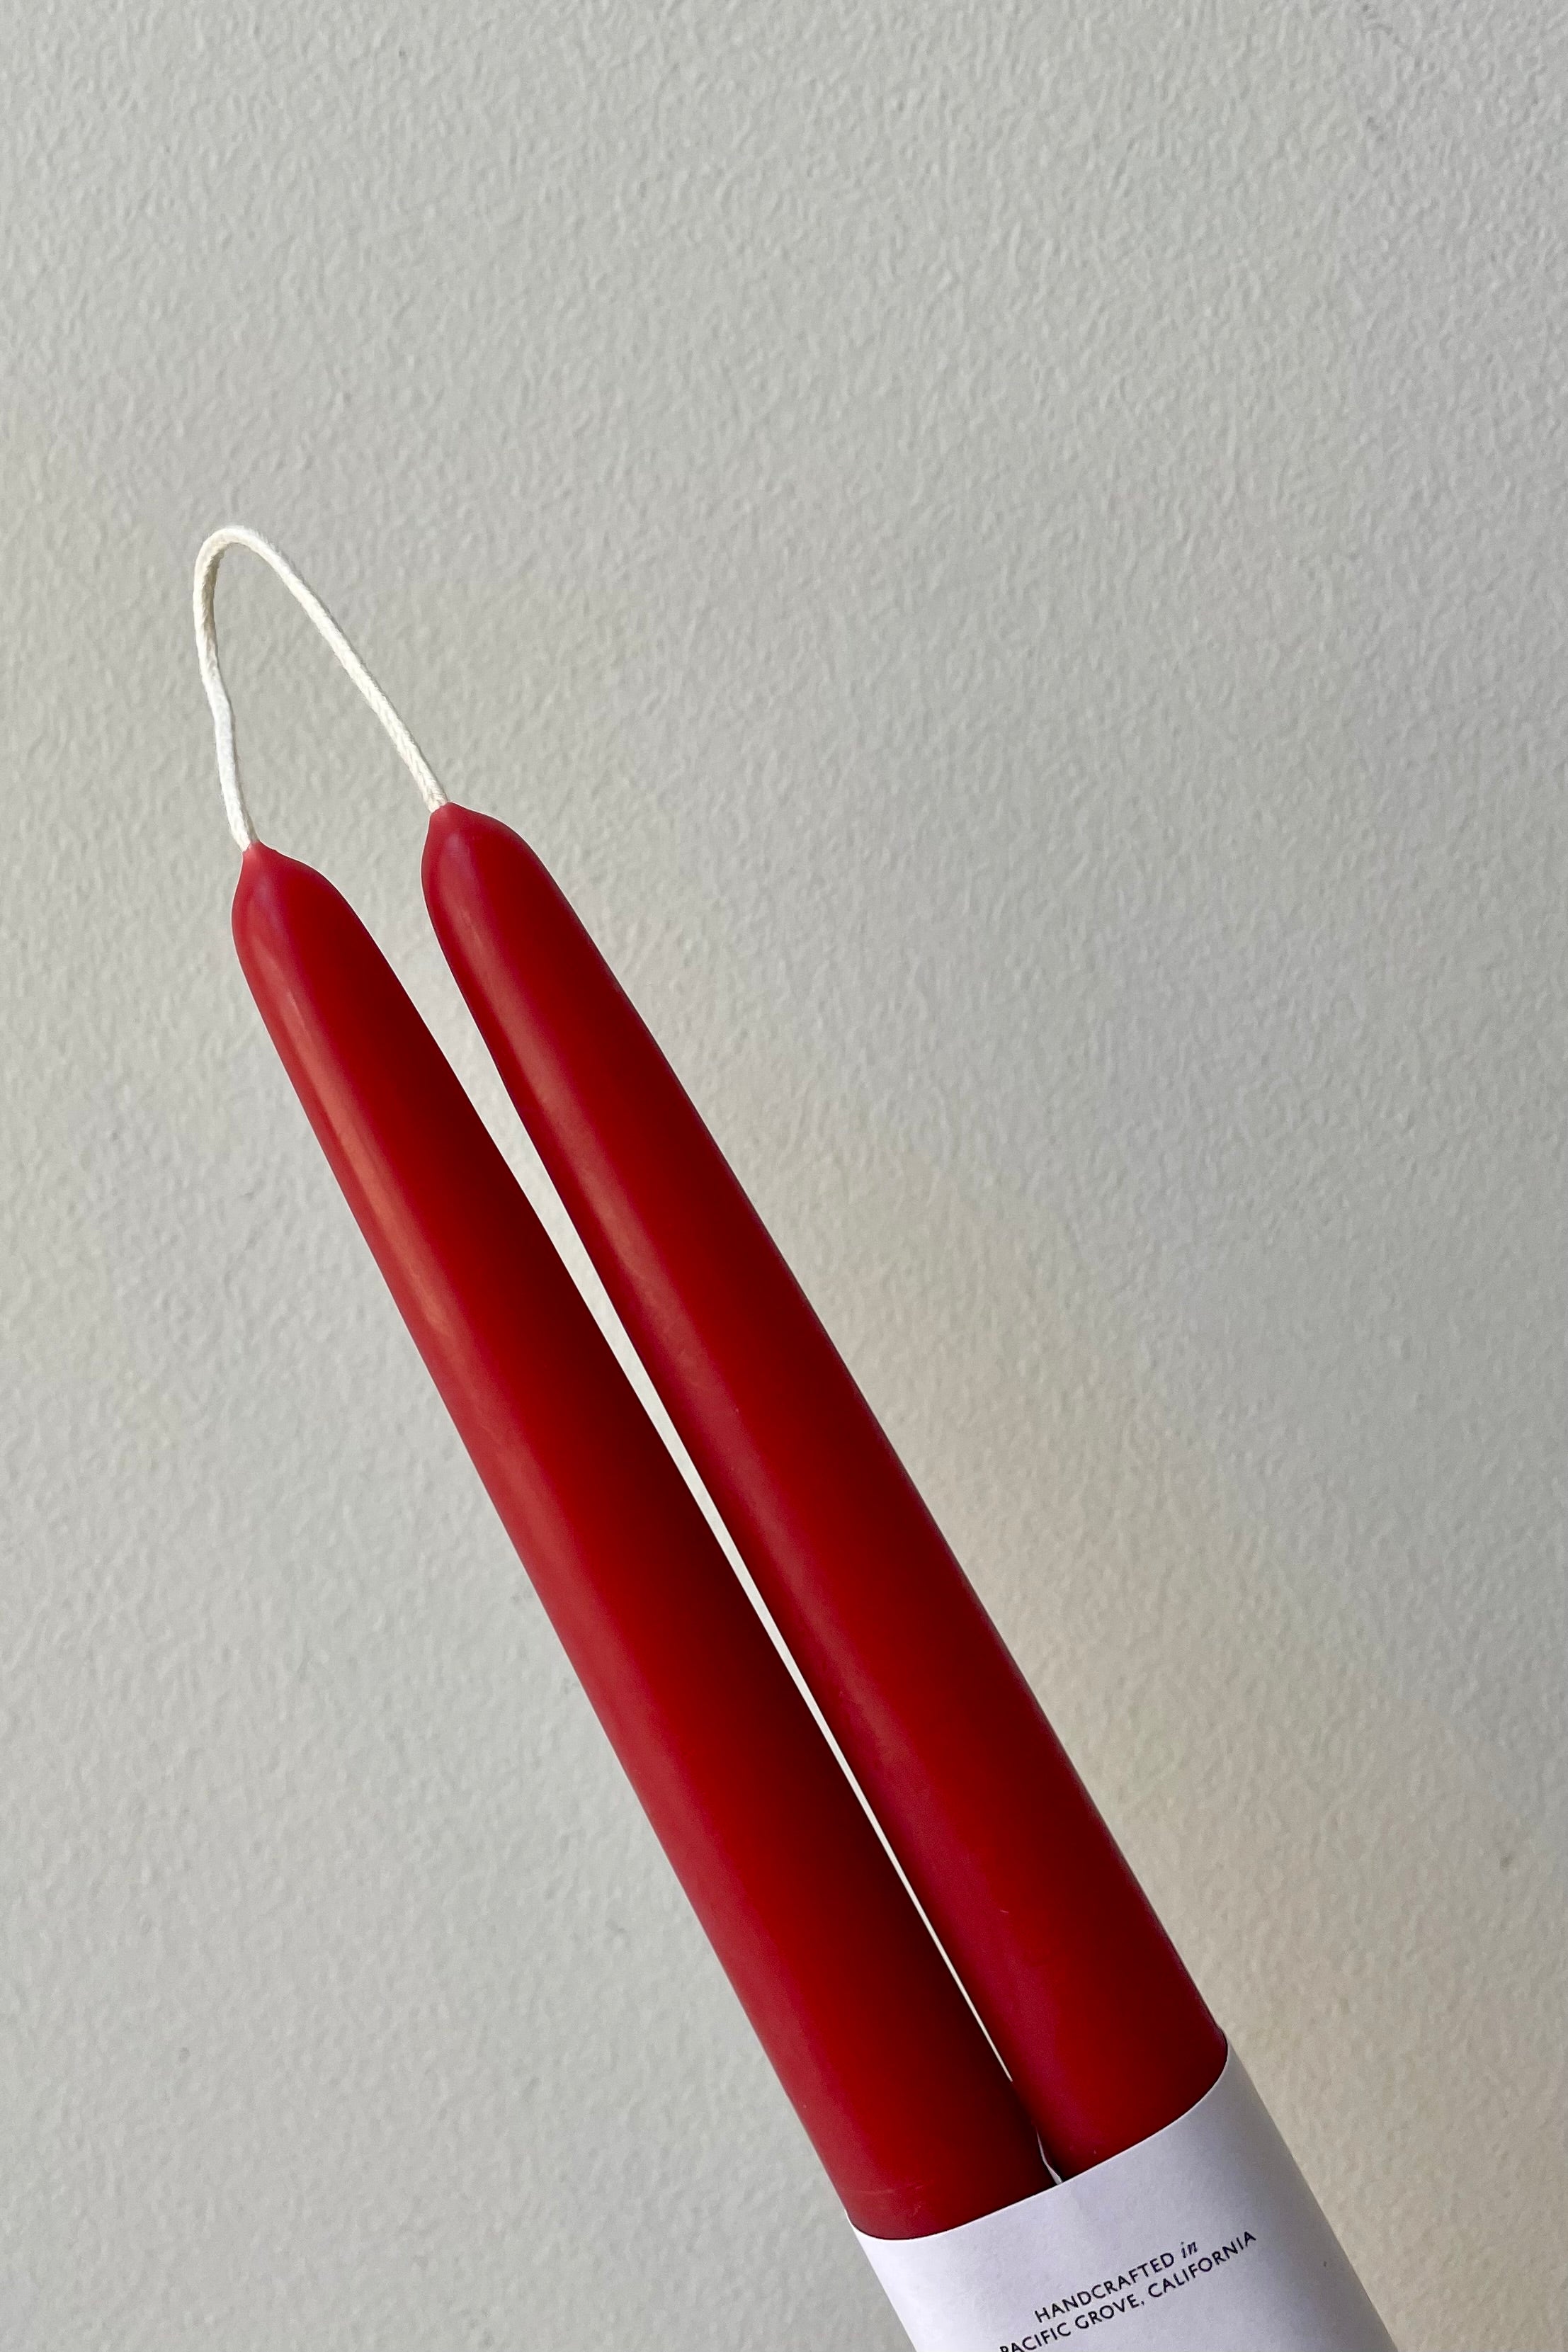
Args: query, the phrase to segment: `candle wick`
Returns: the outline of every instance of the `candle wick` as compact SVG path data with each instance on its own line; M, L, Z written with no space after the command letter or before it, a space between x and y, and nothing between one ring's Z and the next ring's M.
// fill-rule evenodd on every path
M244 548L267 563L303 609L336 658L377 718L432 813L447 803L447 795L405 723L324 605L276 547L248 527L235 525L216 530L204 542L195 560L193 606L200 675L213 716L220 786L229 827L242 853L258 841L240 779L233 707L222 674L217 645L215 603L216 576L223 555L231 547Z

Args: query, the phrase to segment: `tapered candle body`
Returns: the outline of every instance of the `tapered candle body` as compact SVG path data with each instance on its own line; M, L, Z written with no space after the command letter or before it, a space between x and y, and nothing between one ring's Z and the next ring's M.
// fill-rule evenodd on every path
M432 816L423 864L426 901L445 951L511 1096L619 1314L794 1656L1063 2172L1077 2171L1131 2146L1186 2111L1219 2076L1225 2041L1016 1666L822 1326L662 1054L563 897L527 845L498 822L450 804Z
M767 1633L515 1180L390 967L338 892L313 870L256 845L246 852L234 907L235 942L262 1016L382 1273L647 1812L854 2222L868 2233L901 2238L952 2225L1034 2193L1047 2180L1028 2121Z

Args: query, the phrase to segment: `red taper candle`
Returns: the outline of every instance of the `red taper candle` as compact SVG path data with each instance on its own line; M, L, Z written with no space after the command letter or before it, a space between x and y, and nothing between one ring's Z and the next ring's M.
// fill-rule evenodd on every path
M867 2234L895 2239L940 2231L1034 2194L1048 2179L1028 2120L807 1708L674 1465L507 1166L405 992L353 912L322 876L254 842L244 856L232 917L238 955L267 1027L381 1271L641 1802L854 2223Z
M1071 2174L1132 2146L1189 2109L1220 2074L1225 2040L1010 1654L830 1339L663 1055L564 898L527 845L495 820L449 803L432 814L424 858L425 895L445 952L511 1097L635 1346L837 1741L1028 2106L1058 2169Z

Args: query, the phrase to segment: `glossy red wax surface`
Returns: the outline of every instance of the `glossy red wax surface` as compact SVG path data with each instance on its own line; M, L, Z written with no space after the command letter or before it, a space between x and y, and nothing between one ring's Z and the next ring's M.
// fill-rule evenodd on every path
M271 1036L376 1261L623 1765L853 2221L868 2233L896 2238L948 2227L1035 2192L1047 2180L1028 2122L749 1601L517 1183L396 977L340 894L313 870L257 845L245 854L232 919L240 961Z
M426 896L441 943L509 1090L636 1346L788 1644L1063 2172L1087 2168L1170 2123L1213 2084L1223 2063L1225 2041L1016 1666L810 1306L643 1022L538 858L507 826L451 805L431 818L424 861Z

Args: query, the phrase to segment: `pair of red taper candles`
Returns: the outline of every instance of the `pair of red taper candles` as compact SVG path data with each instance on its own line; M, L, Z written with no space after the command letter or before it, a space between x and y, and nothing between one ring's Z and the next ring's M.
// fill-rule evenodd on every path
M268 1031L397 1305L621 1761L856 2228L872 2238L921 2237L980 2217L1073 2174L1132 2147L1189 2110L1220 2075L1226 2042L1015 1664L838 1355L653 1038L539 859L507 826L443 801L435 787L422 877L435 930L505 1085L700 1476L931 1925L927 1928L685 1483L521 1190L412 1003L349 906L323 877L240 833L246 845L232 920L240 961ZM211 643L213 576L224 544L265 553L309 607L414 764L419 755L326 614L265 543L239 531L216 535L197 568L207 678L240 814L230 725Z

